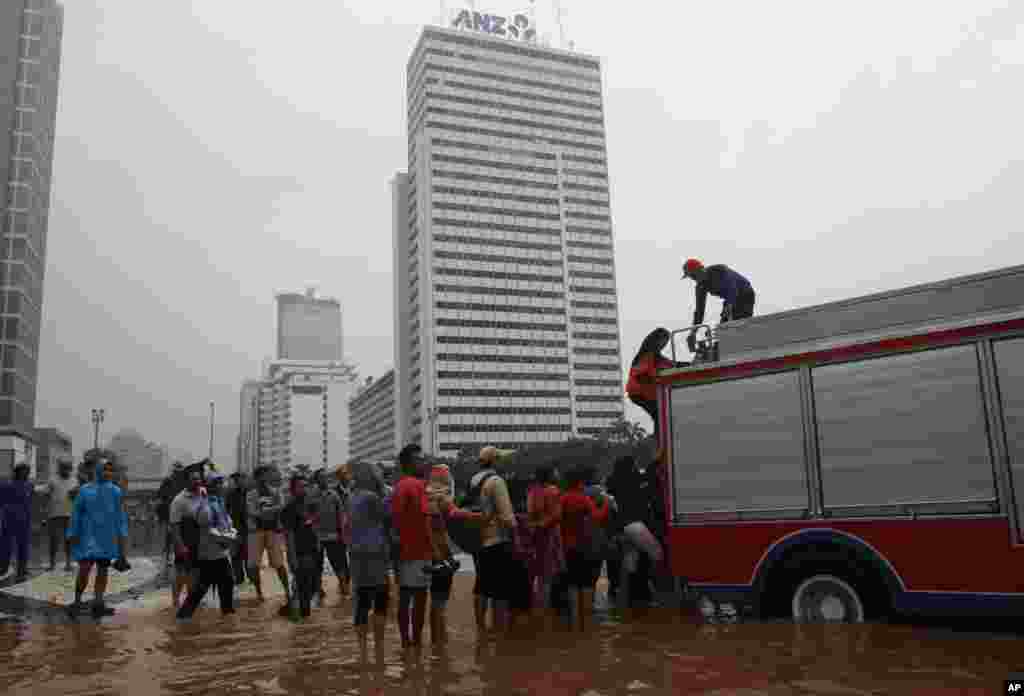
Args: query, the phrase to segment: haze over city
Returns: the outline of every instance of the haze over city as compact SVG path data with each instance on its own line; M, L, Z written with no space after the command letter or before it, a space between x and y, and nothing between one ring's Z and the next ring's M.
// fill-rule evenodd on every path
M233 468L240 382L257 374L274 349L274 293L313 285L341 301L346 355L365 376L377 376L392 366L392 227L389 179L407 166L405 64L424 24L437 22L438 4L415 2L271 5L235 2L150 3L74 1L66 4L39 367L37 425L57 425L73 437L76 452L92 443L90 408L105 407L104 436L129 426L160 442L204 455L208 436L208 402L217 403L215 460ZM567 33L579 51L602 57L611 195L624 369L643 336L655 326L687 326L693 308L692 285L679 280L683 258L728 263L754 282L760 314L1011 265L1022 257L1024 74L1024 5L1003 2L821 4L809 3L624 4L567 2ZM627 416L645 422L641 411L629 405Z

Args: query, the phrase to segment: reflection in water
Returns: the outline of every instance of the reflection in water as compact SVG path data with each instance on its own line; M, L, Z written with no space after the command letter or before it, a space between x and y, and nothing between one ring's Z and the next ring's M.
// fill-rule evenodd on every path
M638 611L621 618L605 618L584 635L562 628L540 633L535 625L522 625L509 638L477 637L472 615L469 578L459 576L450 611L450 644L403 654L393 620L360 642L353 630L350 601L333 599L304 624L277 618L274 600L262 605L244 598L236 615L222 618L216 609L200 610L191 624L178 624L168 610L127 610L99 624L89 620L64 624L0 624L0 694L27 696L122 693L143 696L162 694L429 694L579 696L710 694L992 694L1009 672L1024 667L1024 641L1017 636L961 635L949 630L898 626L798 626L785 623L704 623L671 611Z

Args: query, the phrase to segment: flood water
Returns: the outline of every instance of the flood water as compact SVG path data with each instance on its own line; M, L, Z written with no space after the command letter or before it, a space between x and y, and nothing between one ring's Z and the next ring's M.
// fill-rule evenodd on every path
M166 591L144 608L122 609L112 619L0 624L0 694L15 696L126 694L141 696L161 694L457 694L581 696L688 694L919 694L999 694L1009 673L1024 667L1024 641L1019 634L963 634L946 628L903 626L797 626L785 623L708 624L676 610L649 610L626 617L604 614L585 635L560 628L544 632L537 623L523 625L512 637L477 637L471 603L472 576L460 575L449 610L449 644L443 648L430 646L428 625L420 651L402 653L393 619L398 593L394 593L387 627L361 647L353 632L350 600L339 599L331 578L328 603L303 624L276 617L281 598L271 596L262 606L245 593L238 614L223 619L210 601L188 625L175 622ZM264 587L272 587L273 579L265 572Z

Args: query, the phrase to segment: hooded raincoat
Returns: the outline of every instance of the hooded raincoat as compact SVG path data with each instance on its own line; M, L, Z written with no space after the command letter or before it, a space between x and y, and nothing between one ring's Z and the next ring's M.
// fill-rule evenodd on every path
M97 464L95 481L82 486L75 500L71 521L67 533L67 538L78 538L78 544L71 550L75 561L90 560L117 560L120 555L118 537L128 537L128 523L122 500L122 491L114 482L103 480L102 464Z

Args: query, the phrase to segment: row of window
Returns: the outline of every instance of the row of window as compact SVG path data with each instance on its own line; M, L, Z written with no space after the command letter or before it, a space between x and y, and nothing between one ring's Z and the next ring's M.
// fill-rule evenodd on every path
M433 177L443 177L463 181L513 186L521 188L529 188L553 191L557 191L559 184L551 182L543 182L479 174L448 170L432 169Z
M603 111L600 105L581 101L531 92L508 89L501 87L465 82L454 79L444 79L442 83L446 86L464 89L479 93L491 94L516 99L552 104L593 112L600 118Z
M580 114L574 114L556 110L536 108L506 101L499 101L469 97L437 91L426 90L426 97L453 103L501 111L514 111L549 118L563 119L572 122L588 123L604 127L604 118Z
M548 244L540 242L529 242L506 239L495 239L438 233L434 235L434 241L440 243L451 243L456 244L511 248L524 250L561 252L562 244Z
M607 184L601 185L593 185L574 182L564 182L563 185L565 189L586 191L608 195L608 188Z
M498 233L501 235L491 236L490 231L482 225L477 229L473 230L476 234L472 236L456 235L439 232L434 235L434 241L441 244L450 244L459 247L470 246L497 247L521 250L529 252L561 252L563 246L558 243L548 243L531 240L525 234L521 238L519 233ZM573 239L567 239L565 245L571 250L579 250L609 252L608 256L591 257L571 256L569 260L582 263L593 263L603 265L612 265L612 245L608 243L590 242Z
M618 324L617 319L610 317L591 317L572 315L572 321L577 324L604 325L615 326Z
M550 324L535 322L504 322L493 320L473 320L440 318L436 320L436 325L440 327L446 326L455 327L512 330L538 331L545 332L566 332L566 324Z
M553 167L547 167L528 165L518 162L495 160L484 160L468 157L463 157L434 152L431 157L432 161L436 162L474 166L496 169L553 176L557 175L557 169Z
M467 336L451 336L441 335L436 338L438 344L449 345L462 345L483 346L488 345L545 348L567 348L567 340L522 339L485 336L481 337Z
M534 235L561 238L561 231L557 228L528 226L528 225L488 222L483 224L479 221L440 217L434 217L432 220L433 224L448 227L477 230L485 229L491 231L517 232L526 235Z
M557 197L546 197L507 193L485 190L459 188L455 187L434 185L431 190L435 193L440 194L470 197L476 199L484 199L503 200L542 205L557 206L559 202Z
M595 295L616 295L616 290L612 288L592 286L581 286L573 285L569 287L573 294L579 294L584 295L588 294Z
M578 68L594 71L594 80L599 79L600 66L599 62L580 56L568 55L532 48L528 45L475 38L470 35L453 35L446 33L441 33L428 27L424 32L424 39L434 39L448 45L452 43L492 52L503 53L533 60L540 60L563 64ZM524 70L529 66L523 66Z
M437 376L439 380L449 379L469 382L490 381L519 381L542 382L569 382L569 375L564 373L543 373L537 372L525 373L485 371L473 372L445 370L439 370Z
M449 147L457 149L491 153L498 152L507 152L518 156L546 161L553 161L558 158L552 153L518 149L512 150L495 145L462 140L452 140L434 137L430 139L431 145L439 147Z
M485 432L491 433L518 432L553 432L566 433L571 432L571 426L567 424L517 424L513 426L504 424L443 424L438 426L439 432L450 433L462 433Z
M594 332L573 332L572 338L593 340L618 341L618 334L614 333Z
M564 316L566 312L564 307L549 307L533 305L500 305L465 302L443 302L435 302L436 309L502 313L539 314Z
M563 125L550 124L526 119L515 118L488 113L478 113L433 106L429 106L424 110L427 115L446 116L465 119L469 121L487 121L492 123L521 128L529 128L569 135L581 136L600 140L604 140L604 131ZM573 143L572 146L579 147L578 143Z
M535 142L538 138L532 135L457 124L447 123L442 121L428 120L425 127L447 131L531 142ZM547 143L566 147L599 152L605 152L605 145L599 145L552 138L543 138Z
M421 70L425 72L429 70L444 73L491 80L493 84L513 84L547 90L555 94L563 93L591 97L598 103L601 98L601 91L573 84L567 84L565 80L550 82L532 79L511 73L506 67L525 72L554 74L563 77L568 77L577 82L583 82L578 76L565 74L560 71L552 71L539 66L530 68L495 60L490 61L480 60L475 61L484 64L484 70L479 70L465 66L465 61L455 61L459 58L474 60L474 57L439 48L427 48ZM451 60L454 64L431 60L425 56L435 56ZM414 76L408 83L412 91L417 85L417 81ZM498 71L488 71L486 66L487 62L497 67Z
M496 363L566 365L568 361L568 355L556 356L538 356L524 355L520 353L506 355L486 354L452 353L439 353L436 357L437 361L483 363Z
M467 285L435 284L435 290L441 292L462 293L476 295L487 295L507 297L521 297L545 299L560 299L565 296L563 292L516 288L502 288L477 285Z
M590 264L600 266L613 266L614 263L612 258L604 257L599 257L583 256L574 254L570 254L565 258L568 262L573 263ZM571 270L569 275L575 275Z
M562 276L543 275L537 274L505 272L470 269L460 269L444 267L435 267L434 273L438 275L478 278L487 278L497 280L512 280L546 282L556 284L562 284Z
M505 218L528 218L558 222L562 219L560 214L535 210L505 208L439 201L434 201L433 205L434 209L464 213L476 213L486 215L499 216Z
M560 258L532 258L490 254L473 253L458 251L434 250L434 259L448 259L461 261L503 264L513 264L523 266L535 266L553 268L562 268L563 264Z

